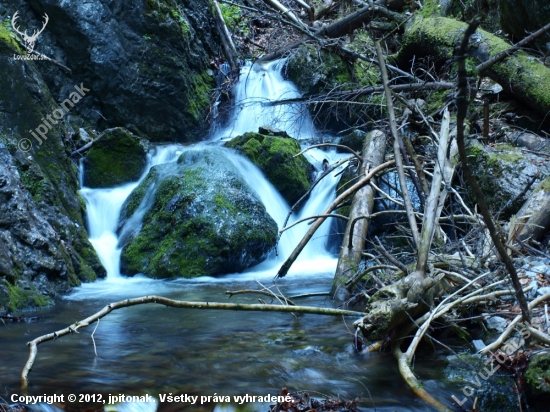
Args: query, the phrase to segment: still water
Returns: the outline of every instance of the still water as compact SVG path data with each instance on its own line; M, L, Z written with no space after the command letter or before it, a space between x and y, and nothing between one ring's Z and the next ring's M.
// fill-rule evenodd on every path
M118 310L78 333L39 346L35 365L30 377L29 394L102 394L105 400L110 395L150 395L158 400L161 394L207 396L278 395L284 386L292 392L304 390L317 397L330 396L349 400L361 396L360 409L383 411L428 411L433 410L416 398L400 377L394 360L389 353L355 353L352 347L352 318L306 315L166 308L159 305L149 304ZM272 304L268 296L240 295L229 298L224 291L273 287L275 273L308 228L305 223L283 234L278 249L267 261L241 274L170 281L153 280L142 277L127 278L120 271L119 235L137 228L147 207L147 197L123 229L118 227L118 216L124 201L139 182L111 189L81 189L87 204L89 238L108 272L107 279L79 287L53 308L31 314L40 317L39 322L0 325L0 395L8 401L13 393L20 393L19 377L28 355L26 341L63 328L98 311L106 305L123 299L155 294L179 300L194 301L258 303L258 298ZM295 137L313 139L317 135L305 107L265 106L266 100L299 96L295 86L281 77L279 62L262 65L245 66L235 90L235 110L228 124L220 127L207 144L211 146L247 131L257 131L258 126L267 125L290 131ZM288 296L329 292L337 259L325 248L330 229L328 222L323 225L285 278L279 279L273 291ZM289 207L256 167L239 154L217 147L227 155L281 228ZM414 365L427 389L443 401L451 399L451 392L439 382L444 364L438 355L432 355ZM334 198L338 170L315 188L307 202L291 220L322 213ZM170 145L156 147L150 154L148 167L176 161L183 150L201 150L201 145L190 147ZM158 405L158 410L233 410L234 404L165 404ZM337 153L317 151L306 154L319 171L324 158L332 164L343 157ZM296 298L297 304L332 308L333 302L326 296ZM157 410L156 404L126 404L117 406L119 411ZM268 411L268 405L248 404L249 410ZM103 410L103 405L89 405L95 410Z

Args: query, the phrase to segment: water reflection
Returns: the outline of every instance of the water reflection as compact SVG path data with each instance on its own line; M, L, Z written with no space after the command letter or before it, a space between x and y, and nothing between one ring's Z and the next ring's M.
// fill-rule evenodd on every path
M343 319L312 315L223 311L166 308L159 305L150 304L116 310L102 319L94 335L98 357L95 356L91 334L95 325L80 332L40 346L35 366L30 376L30 394L117 393L136 395L149 394L157 398L159 393L232 396L278 394L282 387L348 399L362 395L366 399L361 405L368 410L371 404L365 388L369 390L378 411L427 411L432 410L415 398L400 378L393 358L387 353L355 354L351 346L351 338ZM4 356L0 365L0 380L13 393L18 393L20 372L28 355L26 341L64 327L97 311L110 302L130 297L133 282L141 294L161 294L174 299L209 301L257 303L257 296L241 295L228 299L224 292L228 289L259 288L255 281L204 283L198 281L154 282L143 279L128 280L129 288L113 287L111 293L95 293L95 299L90 299L85 288L51 310L39 312L42 322L33 324L12 324L1 327L3 354L10 353L10 358ZM329 290L330 276L299 278L299 284L285 279L278 283L282 293L288 295ZM301 299L302 304L331 307L331 301L322 297ZM437 392L442 390L433 380L426 383ZM163 405L159 410L178 410L175 405ZM214 405L200 405L191 409L212 409ZM349 328L354 319L349 318L345 320ZM267 411L266 405L254 409Z

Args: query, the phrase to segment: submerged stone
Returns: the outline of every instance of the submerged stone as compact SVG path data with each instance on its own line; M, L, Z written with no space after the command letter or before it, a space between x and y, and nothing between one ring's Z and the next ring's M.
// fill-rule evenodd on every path
M144 213L139 233L122 238L121 272L127 275L143 274L156 278L192 277L240 272L263 261L274 248L277 240L277 225L237 172L234 166L224 157L223 149L215 148L189 150L181 155L177 163L156 166L130 196L123 207L121 219L126 220L134 213Z

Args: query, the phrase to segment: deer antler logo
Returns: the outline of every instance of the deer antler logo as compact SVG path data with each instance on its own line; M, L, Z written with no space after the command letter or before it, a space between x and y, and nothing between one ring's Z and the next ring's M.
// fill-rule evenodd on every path
M49 19L48 15L45 12L44 17L44 22L42 28L39 30L35 29L31 36L28 35L26 30L22 33L16 26L16 21L18 18L18 10L13 16L11 22L13 28L15 32L19 34L25 43L25 47L29 54L33 52L36 41L39 35L43 32L45 28L48 23Z

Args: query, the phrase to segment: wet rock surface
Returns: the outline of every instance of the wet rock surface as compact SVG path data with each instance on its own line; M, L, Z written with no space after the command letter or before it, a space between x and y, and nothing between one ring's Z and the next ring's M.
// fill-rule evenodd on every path
M40 27L45 13L49 16L48 25L40 37L37 50L53 58L73 72L69 73L56 65L38 61L41 72L56 101L63 101L74 85L84 82L91 97L73 110L100 130L110 127L122 126L141 136L157 141L199 141L207 127L205 120L209 110L209 89L215 85L214 78L208 75L209 56L220 54L218 37L207 0L188 0L181 2L142 0L135 2L96 0L89 2L61 2L54 0L30 0L26 2L8 0L4 6L0 5L0 15L11 15L18 10L22 27Z
M156 278L191 277L239 272L264 260L274 247L277 239L277 225L267 213L264 207L239 176L231 163L221 155L220 149L210 148L184 152L175 164L169 164L153 167L146 178L130 196L123 207L121 219L132 223L130 214L144 213L139 232L128 235L122 230L123 251L121 261L121 273L132 275L139 273Z
M303 155L293 158L302 150L297 140L291 138L287 135L283 136L270 135L250 132L237 137L226 143L226 147L235 149L247 157L260 168L267 178L287 201L291 206L300 199L310 188L310 182L314 173L314 167L307 161ZM266 133L269 131L265 128L260 130Z
M66 125L59 122L48 130L45 138L40 143L27 132L42 124L44 118L57 107L34 62L12 59L13 54L22 52L21 48L2 24L0 30L0 59L2 63L0 74L0 168L2 199L0 217L2 221L0 225L0 305L14 312L30 306L39 306L83 281L91 281L106 274L88 238L84 224L84 204L78 193L77 166L68 158L68 149L65 144Z
M112 187L138 180L145 169L147 161L148 142L144 139L140 139L127 130L122 128L116 128L107 130L100 135L84 158L84 185L91 188Z

